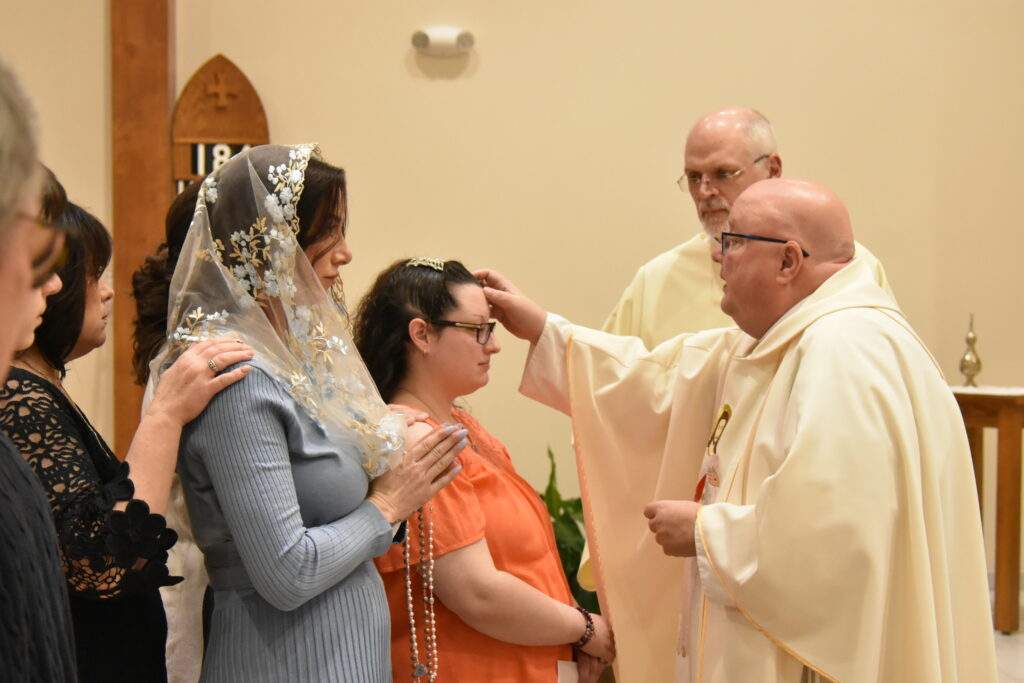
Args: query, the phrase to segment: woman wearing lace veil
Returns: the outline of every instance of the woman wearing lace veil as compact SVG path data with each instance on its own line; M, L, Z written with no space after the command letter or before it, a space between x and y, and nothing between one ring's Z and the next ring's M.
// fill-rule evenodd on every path
M403 453L402 417L388 412L352 343L344 308L326 294L341 263L329 264L332 249L345 249L346 199L343 172L319 160L315 147L258 146L232 159L204 181L191 226L180 251L169 291L168 341L151 365L151 382L159 382L161 370L188 345L214 335L239 337L257 351L249 376L218 395L183 434L178 466L195 537L204 557L214 595L214 609L202 676L203 681L390 681L389 618L384 590L371 558L387 552L401 522L458 474L453 462L466 434L449 427L436 430ZM310 233L322 236L309 245Z

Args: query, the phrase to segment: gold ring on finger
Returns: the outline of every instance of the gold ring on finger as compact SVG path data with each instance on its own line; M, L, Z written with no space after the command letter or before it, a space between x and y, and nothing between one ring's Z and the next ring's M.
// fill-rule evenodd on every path
M219 373L220 370L216 362L212 358L208 360L207 364L211 371L215 374Z

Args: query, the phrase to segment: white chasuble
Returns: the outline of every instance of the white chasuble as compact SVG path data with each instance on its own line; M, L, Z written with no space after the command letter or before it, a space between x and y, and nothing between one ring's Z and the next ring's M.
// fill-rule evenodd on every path
M675 337L648 352L641 341L574 326L552 315L528 360L520 391L571 416L592 557L602 603L617 635L617 679L624 683L806 681L995 681L995 658L979 510L966 436L959 410L936 365L891 298L878 284L871 262L859 256L755 340L734 327ZM697 561L665 557L648 530L642 507L656 499L700 499Z

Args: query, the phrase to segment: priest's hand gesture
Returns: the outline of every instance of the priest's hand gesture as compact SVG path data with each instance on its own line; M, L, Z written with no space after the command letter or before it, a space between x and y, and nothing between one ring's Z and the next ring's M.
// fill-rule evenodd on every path
M660 500L650 503L643 509L651 531L655 536L655 541L661 546L666 555L672 556L691 557L696 554L695 539L695 521L701 504L691 501Z
M521 293L507 278L496 271L483 269L475 271L473 274L484 288L484 293L492 309L493 314L511 334L532 344L536 343L543 331L547 316L547 311Z

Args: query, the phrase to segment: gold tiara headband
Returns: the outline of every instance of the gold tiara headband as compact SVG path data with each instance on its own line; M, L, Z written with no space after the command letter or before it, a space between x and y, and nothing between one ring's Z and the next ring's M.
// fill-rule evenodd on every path
M411 267L428 267L443 273L445 264L444 260L432 257L416 257L407 261L406 266Z

